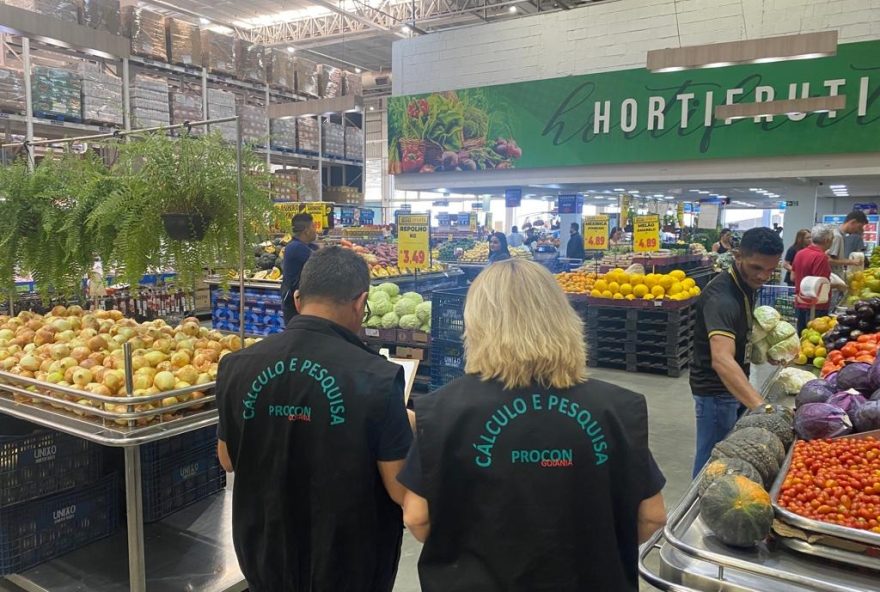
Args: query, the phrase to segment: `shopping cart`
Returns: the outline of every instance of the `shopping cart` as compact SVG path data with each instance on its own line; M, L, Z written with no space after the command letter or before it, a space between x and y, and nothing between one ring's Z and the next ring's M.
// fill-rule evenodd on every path
M756 306L770 306L774 308L779 312L783 319L793 324L796 323L796 313L794 304L795 290L794 286L782 285L765 285L758 291L756 301Z

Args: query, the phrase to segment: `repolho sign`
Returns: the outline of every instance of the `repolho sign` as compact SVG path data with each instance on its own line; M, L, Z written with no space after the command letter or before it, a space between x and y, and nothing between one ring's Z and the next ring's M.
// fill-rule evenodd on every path
M389 99L389 160L392 174L535 168L731 158L757 158L802 155L880 152L880 40L840 45L836 57L659 73L638 69L552 79ZM833 112L759 117L729 121L715 120L714 109L717 105L836 95L846 95L846 108Z

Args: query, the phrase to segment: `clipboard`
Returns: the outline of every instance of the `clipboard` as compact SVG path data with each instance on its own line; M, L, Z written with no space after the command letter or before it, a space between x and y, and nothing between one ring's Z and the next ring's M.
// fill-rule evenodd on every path
M408 404L409 397L414 384L416 374L419 366L420 360L389 357L388 360L403 367L405 376L405 382L404 401L405 405Z

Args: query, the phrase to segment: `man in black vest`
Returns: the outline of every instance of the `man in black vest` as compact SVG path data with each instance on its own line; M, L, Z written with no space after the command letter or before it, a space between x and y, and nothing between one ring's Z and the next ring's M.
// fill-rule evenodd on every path
M218 453L227 471L235 471L233 506L233 540L239 563L252 592L390 592L394 584L402 538L402 487L396 480L413 437L403 401L404 377L402 369L366 348L356 335L363 319L370 279L367 265L358 254L335 246L315 252L305 265L295 298L300 314L294 317L285 331L222 359L217 382L217 400L220 416Z

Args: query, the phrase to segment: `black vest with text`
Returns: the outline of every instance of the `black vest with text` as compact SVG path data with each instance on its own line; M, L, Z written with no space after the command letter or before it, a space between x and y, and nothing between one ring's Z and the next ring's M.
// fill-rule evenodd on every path
M416 402L417 432L425 491L430 513L431 531L420 558L419 571L423 592L636 592L638 588L637 561L638 544L637 515L648 470L647 408L643 396L595 379L565 391L535 387L506 391L496 382L482 382L474 376L465 376Z

